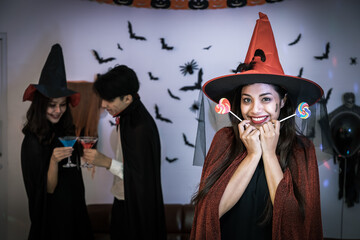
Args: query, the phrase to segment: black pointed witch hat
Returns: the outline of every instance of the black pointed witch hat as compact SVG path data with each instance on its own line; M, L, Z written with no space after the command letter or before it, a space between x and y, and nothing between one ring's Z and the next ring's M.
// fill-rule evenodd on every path
M49 98L69 97L71 105L75 106L79 103L81 94L67 88L65 68L62 50L61 46L57 43L52 46L51 50L40 75L39 84L30 84L25 91L23 97L23 101L27 100L31 101L33 100L34 92L37 90L43 95Z

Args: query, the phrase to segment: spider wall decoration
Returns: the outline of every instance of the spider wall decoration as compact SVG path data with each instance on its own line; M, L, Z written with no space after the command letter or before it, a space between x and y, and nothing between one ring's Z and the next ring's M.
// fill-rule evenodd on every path
M180 66L180 70L183 75L185 76L187 73L191 74L195 73L193 72L198 69L198 66L195 60L193 60L195 59L191 60L191 62L188 62L186 63L182 66Z

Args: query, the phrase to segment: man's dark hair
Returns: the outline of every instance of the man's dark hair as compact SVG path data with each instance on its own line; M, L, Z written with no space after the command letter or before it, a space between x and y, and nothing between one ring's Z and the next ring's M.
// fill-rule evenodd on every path
M130 68L124 65L120 65L115 67L106 73L98 77L94 83L93 87L95 92L103 99L107 101L112 101L117 97L121 97L125 95L131 94L132 96L136 95L139 89L139 82L136 73Z

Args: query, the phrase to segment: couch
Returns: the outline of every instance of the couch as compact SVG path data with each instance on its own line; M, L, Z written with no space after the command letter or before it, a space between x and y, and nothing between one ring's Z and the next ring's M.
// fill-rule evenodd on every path
M194 213L194 209L193 205L189 204L165 204L165 213L167 232L167 240L185 240L189 239ZM110 235L109 235L111 212L112 204L89 204L87 207L94 235L95 240L110 240Z

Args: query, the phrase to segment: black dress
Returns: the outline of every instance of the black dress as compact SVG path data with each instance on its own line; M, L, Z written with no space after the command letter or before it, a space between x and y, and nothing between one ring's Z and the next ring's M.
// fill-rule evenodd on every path
M259 224L263 219L262 215L269 197L269 193L266 180L264 168L262 160L261 159L248 186L239 200L233 207L220 218L221 238L223 240L233 240L237 239L252 240L271 240L272 232L271 222L266 224Z
M85 201L85 193L81 169L80 167L66 168L61 166L67 163L67 159L63 159L59 164L58 169L58 182L53 194L47 193L47 173L52 152L54 148L62 146L56 133L56 125L52 128L56 136L52 142L48 145L42 145L34 134L30 133L26 133L22 144L21 153L21 164L24 182L28 198L29 210L31 225L28 240L34 239L38 240L47 239L45 240L65 239L69 240L76 239L93 239L92 231ZM78 151L75 149L72 156L72 163L77 162Z

